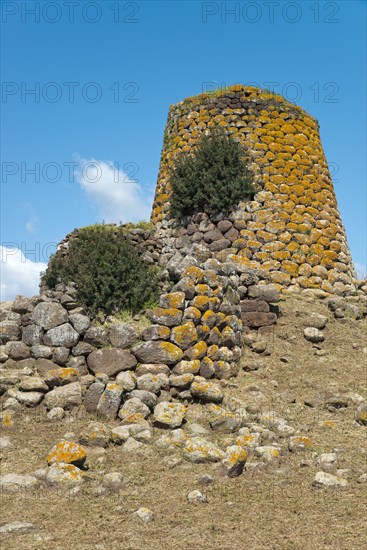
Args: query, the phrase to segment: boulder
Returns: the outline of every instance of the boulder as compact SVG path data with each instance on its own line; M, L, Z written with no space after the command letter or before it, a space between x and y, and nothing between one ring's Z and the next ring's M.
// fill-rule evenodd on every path
M54 388L54 389L46 394L44 401L45 406L49 410L55 407L62 407L63 409L70 410L82 404L82 395L81 386L79 382L74 382L63 386Z
M146 363L172 365L180 361L183 356L183 352L179 347L172 343L160 341L153 341L140 344L133 348L133 352L140 363Z
M175 403L161 402L154 409L154 421L157 426L162 427L174 429L175 428L179 428L182 424L186 414L187 408L183 405L179 403Z
M103 348L104 349L95 350L88 356L87 361L89 369L95 374L99 372L105 374L109 377L114 377L121 371L133 369L137 363L136 357L129 352L121 349Z
M60 325L67 323L68 319L68 314L66 310L58 303L54 302L41 302L35 306L31 314L31 320L37 325L41 327L46 330L52 329Z

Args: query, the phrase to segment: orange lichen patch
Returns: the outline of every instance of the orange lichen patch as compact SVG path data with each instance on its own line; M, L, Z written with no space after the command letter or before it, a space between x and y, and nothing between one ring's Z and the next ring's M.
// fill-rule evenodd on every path
M274 217L274 213L270 210L266 209L262 209L255 212L253 216L255 222L265 223L271 221ZM260 227L262 229L263 227L264 226Z
M185 296L183 292L174 292L166 294L164 296L165 307L168 308L181 309L184 305L185 300Z
M4 410L2 413L1 420L1 424L2 428L7 429L12 429L14 426L14 411L8 410Z
M275 251L271 253L272 258L278 260L282 261L286 259L290 258L291 255L289 251L285 250L280 250L282 251Z
M215 326L217 318L217 314L211 310L207 310L203 315L201 321L203 325L206 325L211 328Z
M209 296L211 293L212 292L210 287L206 284L200 284L196 285L195 289L197 293L202 295Z
M183 276L187 276L191 278L195 283L200 283L204 282L205 277L205 273L201 268L194 266L190 266L184 271Z
M190 321L180 326L174 327L171 332L171 340L182 349L186 349L190 346L196 341L198 337L197 332L195 326L193 322Z
M49 465L56 462L60 462L68 464L82 465L85 461L87 454L84 448L80 445L74 442L68 441L62 441L54 446L50 451L47 456L47 461Z
M172 343L168 342L159 342L158 344L160 348L164 351L167 356L167 361L168 363L168 358L171 363L173 363L177 362L181 360L183 355L182 350L177 346Z
M197 295L191 302L191 306L195 307L201 311L206 311L209 307L210 300L208 296L201 296Z
M182 311L178 309L174 308L154 308L152 317L154 321L160 324L167 326L172 326L177 325L180 323L182 316Z
M203 341L199 341L187 350L186 349L186 354L189 358L191 360L199 359L203 358L206 353L207 349L207 344Z
M189 306L189 307L185 309L184 316L185 319L191 319L194 321L196 321L200 320L201 316L201 313L199 309L195 307L191 306Z
M219 347L216 345L212 345L207 348L207 357L214 360L218 357Z
M297 263L296 265L296 263L289 260L284 260L282 263L282 271L285 271L294 277L297 277L299 268Z
M265 230L271 233L277 234L278 233L282 232L285 228L285 224L283 221L273 220L267 223L265 227Z
M290 284L291 280L291 278L289 274L281 272L282 271L272 271L270 275L272 283L277 283L281 285L286 285Z

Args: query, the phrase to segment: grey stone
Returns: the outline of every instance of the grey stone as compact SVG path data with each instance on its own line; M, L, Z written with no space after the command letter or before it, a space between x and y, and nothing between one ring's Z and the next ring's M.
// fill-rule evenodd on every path
M36 324L47 330L51 329L68 322L68 315L66 310L59 304L55 302L41 302L35 306L31 314L31 320Z
M138 335L136 331L132 326L127 323L121 322L111 324L109 331L109 338L111 343L114 347L121 348L128 348L135 344L138 339Z
M85 315L84 315L77 313L72 313L69 315L69 319L73 327L78 333L82 335L86 332L89 327L91 322L89 318Z
M74 382L65 386L57 387L45 395L44 403L47 409L51 409L55 407L61 407L64 409L69 410L82 404L82 397L81 386L79 382Z
M208 502L207 497L202 494L199 490L194 490L190 492L189 492L187 496L187 500L192 503L195 502L195 503L199 502L202 503L206 503Z
M117 383L111 382L107 384L105 389L99 400L97 407L97 413L102 416L110 420L115 420L120 406L123 390Z
M0 489L5 492L13 493L22 492L25 490L32 490L38 488L39 482L36 477L29 475L13 474L9 473L1 476L0 481Z
M136 386L136 375L131 371L124 371L119 373L116 377L116 382L121 386L124 391L129 392L134 390Z
M137 362L136 357L126 350L118 349L105 348L103 349L95 350L87 358L88 367L94 374L98 372L105 373L110 377L114 377L120 372L126 370L130 370L136 366Z
M14 389L9 389L6 396L16 399L18 402L27 406L33 407L37 405L41 402L44 397L44 393L40 392L32 391L21 391Z
M321 471L316 473L313 483L314 488L342 488L348 486L348 481L338 476L333 475L327 472Z
M171 365L177 363L183 358L183 352L179 347L169 342L152 341L140 344L133 348L133 352L139 361L139 362L144 363L162 364Z
M29 532L30 530L35 529L35 525L31 523L27 522L15 521L14 522L6 524L0 527L0 534L23 533Z
M85 408L87 412L91 413L95 413L97 410L98 403L103 393L106 385L98 381L92 383L86 391L83 403Z
M32 356L36 359L41 358L47 359L51 359L52 355L53 355L53 351L51 347L42 345L41 344L37 344L30 347L30 351Z
M20 360L28 358L30 355L29 347L23 342L19 341L8 341L5 345L5 353L12 359L16 360Z
M315 343L323 342L325 338L322 332L316 328L312 327L306 327L304 330L304 336L306 340Z
M111 434L110 428L102 423L98 422L91 422L84 428L80 435L79 440L80 443L88 446L101 447L106 448L110 440Z
M129 422L129 419L134 417L136 414L140 414L145 420L150 414L150 410L148 406L139 399L136 396L127 400L120 409L118 415L121 420Z
M162 402L157 405L154 409L154 420L155 424L161 427L169 428L173 429L175 428L179 428L182 424L186 414L187 408L183 405L179 403L172 403Z
M249 286L248 291L248 296L251 298L256 298L260 300L263 300L270 303L275 303L279 301L280 297L279 291L276 289L275 285L271 284L267 284L265 285L255 285Z
M43 342L45 345L58 346L62 346L68 348L70 348L76 345L79 339L79 334L73 328L69 323L65 323L47 331L43 338Z
M94 346L99 347L106 345L108 342L108 333L106 329L102 327L92 326L86 332L84 336L84 341Z
M35 376L30 376L32 377L27 377L22 379L19 385L19 389L22 391L30 391L47 392L49 389L48 385L45 382L42 378Z
M20 329L17 323L13 321L8 321L0 321L0 344L5 344L9 341L14 341L19 340L20 336Z
M33 308L34 301L30 298L26 297L22 295L17 295L13 303L12 307L12 311L17 313L19 314L23 314L29 311Z

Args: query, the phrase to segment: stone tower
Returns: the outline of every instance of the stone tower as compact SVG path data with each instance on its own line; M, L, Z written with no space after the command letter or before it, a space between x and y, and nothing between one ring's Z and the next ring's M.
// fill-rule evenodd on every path
M353 285L354 270L325 155L322 147L317 120L301 109L278 95L252 87L237 85L229 88L188 98L170 108L166 125L158 179L151 220L158 224L170 219L170 171L179 155L193 153L202 136L218 125L243 145L251 159L251 167L258 192L252 201L240 203L235 211L230 214L229 219L237 232L220 253L222 260L225 254L241 265L269 271L271 281L283 286L295 285L301 288L320 288L328 292L342 293L349 290Z

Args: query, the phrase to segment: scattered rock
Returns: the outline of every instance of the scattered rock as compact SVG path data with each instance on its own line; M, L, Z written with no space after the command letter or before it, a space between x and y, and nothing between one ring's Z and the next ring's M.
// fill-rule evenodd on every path
M69 464L72 464L81 468L84 464L87 456L85 449L80 445L74 442L70 441L63 441L56 444L49 452L47 456L47 460L48 464L52 464L58 462Z
M169 428L173 429L181 426L186 414L187 408L183 405L179 403L172 403L162 402L157 405L154 410L154 418L155 424L161 427Z
M225 458L225 453L214 444L200 437L194 438L189 438L186 443L184 449L184 454L185 458L191 462L196 463L215 462L219 462Z
M16 522L9 523L4 525L0 527L0 534L22 533L24 533L28 532L33 529L35 529L35 525L31 523L27 522L15 521Z
M91 422L81 433L79 439L80 443L89 446L93 446L106 448L109 442L111 434L111 430L103 424L99 422Z
M316 472L315 478L312 485L316 488L334 488L345 487L348 485L348 481L342 478L323 471Z
M304 329L304 336L306 340L310 342L315 343L323 342L325 338L324 337L323 333L318 329L313 327L308 327Z
M84 481L83 476L83 472L78 468L72 464L58 462L53 464L49 467L46 478L46 481L51 484L62 484L71 485L78 484Z
M192 502L190 503L197 502L206 503L208 502L207 497L202 494L199 490L194 490L189 493L188 492L187 498L188 502Z
M141 507L135 512L134 513L139 519L145 523L149 523L153 521L154 520L154 516L152 511L149 509L145 507Z
M236 477L242 474L247 458L247 452L241 446L237 445L233 445L226 448L226 455L222 462L222 466L225 472L228 477Z

